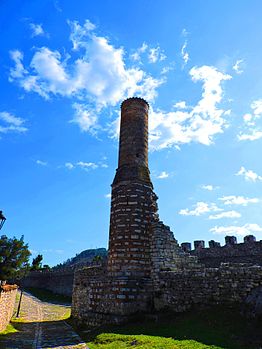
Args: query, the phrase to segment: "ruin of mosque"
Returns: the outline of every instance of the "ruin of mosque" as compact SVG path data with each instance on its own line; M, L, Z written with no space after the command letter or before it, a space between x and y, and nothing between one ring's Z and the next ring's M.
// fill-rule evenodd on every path
M188 250L179 246L169 227L160 220L158 215L157 196L154 192L148 165L148 117L149 105L144 99L134 97L124 101L121 106L121 118L119 148L118 165L112 186L108 259L105 265L86 267L75 272L73 289L72 316L76 323L91 326L97 326L105 324L120 323L131 319L139 314L146 314L167 309L177 312L185 311L197 305L230 304L248 302L256 307L256 297L261 297L261 293L257 292L258 288L262 286L262 266L249 264L223 263L216 267L206 267L199 258ZM196 251L204 250L203 242L198 241Z

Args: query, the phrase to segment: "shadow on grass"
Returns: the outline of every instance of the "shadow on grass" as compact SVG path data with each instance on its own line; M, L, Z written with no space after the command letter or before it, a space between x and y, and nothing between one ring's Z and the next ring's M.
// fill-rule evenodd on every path
M153 316L147 319L139 319L135 322L121 326L112 326L101 328L97 330L89 332L85 328L77 329L80 336L88 342L93 343L99 342L99 335L103 333L110 333L126 335L142 335L158 336L167 338L171 338L181 341L190 340L207 345L208 347L202 346L188 346L188 348L206 348L241 349L262 349L262 321L252 321L245 318L240 315L239 309L224 309L220 307L214 307L211 309L197 310L182 314L177 315L169 313L164 313ZM181 348L187 348L187 346L181 346Z
M32 322L24 323L26 322L11 322L10 329L9 333L0 333L0 349L18 348L21 349L32 349L33 347L38 348L47 348L68 347L75 346L79 345L83 343L78 336L75 335L73 330L63 321L58 321ZM41 325L41 334L42 340L37 343L37 338L40 338L35 334L39 332L39 325Z

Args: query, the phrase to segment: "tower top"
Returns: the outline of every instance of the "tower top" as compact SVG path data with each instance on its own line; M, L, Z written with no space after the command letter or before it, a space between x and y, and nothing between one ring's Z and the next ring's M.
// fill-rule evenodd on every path
M119 151L118 166L115 178L113 183L116 184L127 180L132 181L136 180L145 182L148 184L152 185L150 178L148 166L148 117L149 105L147 101L139 97L134 97L126 99L122 102L121 107L120 137L119 140Z
M144 104L146 104L148 108L150 107L148 102L144 99L140 97L132 97L128 98L121 103L121 109L125 107L126 107L134 102Z

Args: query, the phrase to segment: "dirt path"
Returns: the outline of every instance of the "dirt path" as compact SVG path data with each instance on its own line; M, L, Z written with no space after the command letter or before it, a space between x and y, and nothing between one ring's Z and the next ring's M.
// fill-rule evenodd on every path
M28 294L23 294L20 315L19 319L12 322L12 325L19 331L17 332L0 337L0 349L49 349L87 349L87 347L78 335L74 331L64 320L70 314L70 308L67 306L54 304L43 302Z

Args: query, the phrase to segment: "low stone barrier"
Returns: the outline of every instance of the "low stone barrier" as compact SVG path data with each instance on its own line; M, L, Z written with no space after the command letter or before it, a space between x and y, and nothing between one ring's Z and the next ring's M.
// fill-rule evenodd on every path
M4 331L10 321L14 311L14 307L16 298L17 290L18 287L15 285L5 285L0 287L0 332Z

